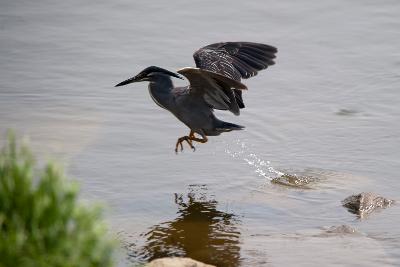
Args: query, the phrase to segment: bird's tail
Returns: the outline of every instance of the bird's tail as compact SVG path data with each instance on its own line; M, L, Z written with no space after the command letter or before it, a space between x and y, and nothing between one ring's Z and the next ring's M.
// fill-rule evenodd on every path
M245 128L244 126L239 125L223 121L220 121L220 122L217 128L215 128L219 131L224 132L228 132L234 130L241 130Z

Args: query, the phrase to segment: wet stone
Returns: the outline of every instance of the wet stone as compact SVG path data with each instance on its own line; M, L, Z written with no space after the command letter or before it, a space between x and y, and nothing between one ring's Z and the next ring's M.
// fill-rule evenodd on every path
M356 229L351 226L347 225L341 225L339 226L332 226L326 229L325 232L329 234L337 234L341 235L348 234L355 234L359 233Z
M293 174L282 174L284 175L274 178L271 182L273 183L282 185L287 186L301 188L311 188L308 186L312 183L316 182L318 179L314 177L308 176L300 176Z
M194 260L190 258L178 257L165 257L167 258L162 258L156 259L144 266L147 267L215 267L214 265L210 265Z
M344 225L325 226L321 228L322 232L314 236L319 237L327 237L348 236L363 236L363 234L353 227L352 226L343 224Z
M370 213L377 209L386 208L393 204L394 202L393 200L387 199L381 196L371 192L363 192L359 194L353 195L348 197L342 201L343 206L347 208L349 212L362 216Z

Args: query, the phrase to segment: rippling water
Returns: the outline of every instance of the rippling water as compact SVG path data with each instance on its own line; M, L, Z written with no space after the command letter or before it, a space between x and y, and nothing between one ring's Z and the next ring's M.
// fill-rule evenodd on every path
M400 210L398 204L361 220L341 207L341 200L353 193L372 191L393 199L399 199L400 139L400 51L400 1L365 1L207 1L80 1L0 1L0 132L4 135L6 128L15 128L20 135L30 136L32 145L42 161L53 157L65 163L67 172L82 183L83 198L104 202L108 207L108 221L124 243L121 267L168 255L185 255L220 266L388 266L400 264ZM230 40L265 42L279 48L277 64L246 82L249 88L244 97L247 107L239 118L219 111L223 119L247 126L245 131L228 133L212 138L193 153L188 149L176 156L173 149L176 138L188 132L185 126L153 103L144 83L114 89L115 84L150 65L157 65L171 70L194 65L191 55L197 48L210 43ZM313 178L306 188L296 188L270 182L286 174ZM328 234L325 228L345 224L354 227L359 234Z

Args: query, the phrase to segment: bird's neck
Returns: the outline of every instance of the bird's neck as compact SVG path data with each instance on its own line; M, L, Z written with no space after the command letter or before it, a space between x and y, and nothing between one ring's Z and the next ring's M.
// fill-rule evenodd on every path
M149 82L149 92L154 102L158 105L163 108L168 108L170 102L172 98L171 90L173 89L173 85L172 81L169 76L164 75L160 75L160 76L153 80Z

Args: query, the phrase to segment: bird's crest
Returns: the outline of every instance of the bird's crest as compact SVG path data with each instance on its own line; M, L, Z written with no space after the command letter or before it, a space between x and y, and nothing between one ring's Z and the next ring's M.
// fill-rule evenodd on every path
M162 73L167 75L172 76L176 78L183 79L183 78L176 73L172 72L162 68L155 66L152 66L148 67L142 71L141 71L139 75L143 75L144 77L151 73Z

